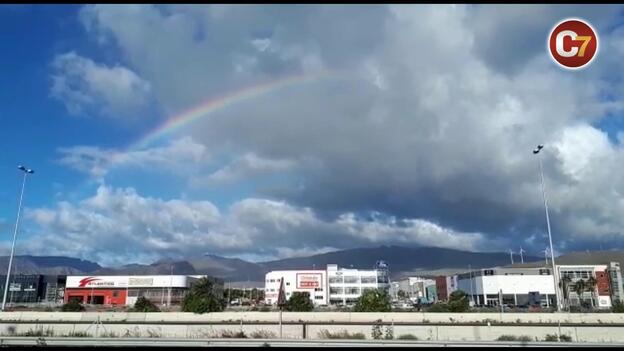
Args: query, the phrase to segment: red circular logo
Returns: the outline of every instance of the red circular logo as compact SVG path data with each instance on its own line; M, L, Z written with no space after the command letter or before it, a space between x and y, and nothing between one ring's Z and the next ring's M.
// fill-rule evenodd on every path
M555 26L549 35L548 45L551 56L558 64L568 69L578 69L583 67L590 63L595 56L598 50L598 37L596 31L586 22L580 19L566 19Z

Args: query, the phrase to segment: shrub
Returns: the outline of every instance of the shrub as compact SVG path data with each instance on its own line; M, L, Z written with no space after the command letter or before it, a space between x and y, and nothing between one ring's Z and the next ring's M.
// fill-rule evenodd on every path
M373 339L377 340L382 338L383 334L381 320L376 320L372 327L371 334L372 339Z
M448 304L444 303L438 303L433 305L427 309L427 312L450 312Z
M288 311L299 312L308 312L313 310L314 306L311 300L310 301L310 296L308 292L293 292L291 296L286 303L285 309Z
M226 330L221 332L221 337L224 338L247 338L247 335L242 331L234 331Z
M448 307L450 312L466 312L470 310L469 300L467 294L461 290L453 291L449 297Z
M67 337L88 337L92 336L88 333L83 331L74 331L67 334Z
M225 300L216 293L213 282L206 278L201 278L191 287L191 291L185 296L182 302L182 311L185 312L203 313L212 312L219 312L223 310L225 306Z
M85 307L79 302L75 299L71 299L70 301L62 306L61 311L66 312L80 312L85 311Z
M564 334L563 334L561 335L560 336L560 341L565 342L570 342L572 341L572 337L568 335Z
M519 339L514 335L501 335L495 340L500 341L516 341Z
M386 328L386 332L384 338L384 339L389 340L395 339L394 338L394 333L393 326L387 326Z
M391 311L391 306L390 297L386 291L376 289L374 290L369 290L363 293L358 299L354 308L354 312L387 312Z
M137 299L137 300L134 305L135 306L128 311L132 312L160 312L159 308L146 298L142 296Z
M620 301L615 301L613 304L612 308L612 312L617 313L624 313L624 303L623 303Z
M258 339L271 339L276 337L276 334L270 331L262 330L257 330L259 331L255 331L250 334L251 338Z
M412 334L402 334L397 337L398 340L419 340L417 339L419 338Z
M325 329L318 333L318 337L322 339L365 339L365 335L361 333L356 333L350 334L348 331L344 330L338 332L332 333Z
M544 339L543 341L551 342L555 342L560 340L559 339L557 335L555 334L547 334Z
M533 338L529 336L525 335L518 337L518 341L525 342L529 342L533 341Z

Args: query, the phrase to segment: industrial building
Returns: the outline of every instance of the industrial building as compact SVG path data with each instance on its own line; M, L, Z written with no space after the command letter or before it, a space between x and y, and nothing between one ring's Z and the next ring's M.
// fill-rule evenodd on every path
M266 274L265 279L265 301L268 305L277 303L281 280L284 279L284 290L288 300L294 291L308 292L311 300L316 305L345 305L354 304L361 294L368 290L381 289L387 292L390 286L386 263L378 262L374 269L367 270L339 268L336 264L328 264L325 270L293 270L273 271Z
M65 276L26 274L12 274L10 277L9 287L7 297L7 302L9 305L17 303L37 303L44 302L57 303L62 301L63 297L65 282ZM3 296L6 279L6 274L0 277L0 296Z
M457 290L457 275L452 276L439 276L435 278L436 289L437 297L437 301L447 301L450 295L453 291Z
M400 300L401 296L404 296L414 303L428 304L438 302L438 297L436 284L436 280L420 277L408 277L404 279L392 282L390 286L390 294L394 300Z
M514 268L496 267L487 269L480 269L456 275L456 289L464 291L469 297L472 305L484 305L495 306L501 304L514 305L540 304L544 306L550 306L554 304L556 299L553 277L549 268Z
M143 276L67 276L64 300L68 302L72 300L77 300L81 303L90 304L115 305L133 305L140 296L145 297L155 304L164 305L175 305L180 304L184 296L196 281L205 276L173 275L147 275ZM223 280L207 277L212 280L219 295L223 295Z
M579 305L582 303L589 303L592 307L608 308L612 306L615 301L624 301L622 276L619 263L614 262L604 265L558 265L559 276L562 281L565 280L564 284L561 284L561 290L571 306ZM583 281L583 287L582 291L575 289L575 285L580 281Z

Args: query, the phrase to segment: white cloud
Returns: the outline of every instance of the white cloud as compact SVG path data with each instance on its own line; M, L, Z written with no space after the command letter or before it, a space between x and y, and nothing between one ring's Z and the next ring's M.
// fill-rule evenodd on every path
M281 159L277 160L260 157L253 153L247 153L224 167L214 172L207 177L207 181L218 182L232 182L243 179L247 179L250 177L270 173L284 172L291 170L296 166L296 162L292 160ZM201 183L201 179L196 182Z
M51 96L63 102L70 113L76 115L94 112L113 118L120 118L125 117L136 118L138 113L148 104L151 90L150 84L128 68L118 65L110 67L81 56L72 51L67 53L56 56L52 64L54 71L52 78Z
M293 206L283 202L251 198L238 201L223 214L209 201L171 200L140 196L133 188L115 188L101 184L95 194L77 203L60 202L53 208L26 209L26 217L37 225L35 232L20 251L35 254L60 254L91 259L106 265L133 262L151 263L155 259L165 257L183 258L210 252L219 252L224 255L254 255L267 259L288 257L305 253L321 253L337 248L346 248L387 243L404 243L464 249L474 249L483 244L483 235L476 233L461 233L421 220L409 220L398 223L395 219L385 220L378 218L368 221L356 218L353 214L347 213L334 220L321 218L312 209Z
M135 168L165 170L175 173L188 173L191 168L200 167L206 163L210 157L205 146L196 142L190 136L171 141L168 145L137 150L118 150L87 146L77 146L66 148L62 148L58 150L63 156L59 159L60 163L82 172L99 181L103 181L105 177L111 170L119 168Z

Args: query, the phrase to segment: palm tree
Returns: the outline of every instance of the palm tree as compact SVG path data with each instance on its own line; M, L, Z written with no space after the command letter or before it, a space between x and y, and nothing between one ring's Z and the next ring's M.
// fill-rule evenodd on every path
M595 291L597 283L597 279L596 281L595 277L591 276L586 282L586 286L591 293L591 298L592 308L596 307L595 306L595 300L594 302L595 296Z
M579 300L579 306L583 305L582 304L582 297L583 293L586 289L586 284L584 280L582 278L575 283L574 288L573 288L577 295Z
M563 275L561 279L560 280L559 285L562 290L563 296L563 301L564 305L569 305L568 296L568 288L571 281L571 278L567 275Z

